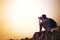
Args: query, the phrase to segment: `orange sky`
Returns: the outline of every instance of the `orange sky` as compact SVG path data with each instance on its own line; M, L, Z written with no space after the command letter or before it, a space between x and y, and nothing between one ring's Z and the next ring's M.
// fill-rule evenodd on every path
M60 0L0 0L0 10L1 8L0 13L0 40L5 40L11 38L16 38L14 39L18 38L31 37L32 37L32 36L34 33L39 31L38 18L40 16L43 14L46 14L47 16L47 17L55 19L55 20L58 24L59 26L60 24L60 18L59 20L60 16Z

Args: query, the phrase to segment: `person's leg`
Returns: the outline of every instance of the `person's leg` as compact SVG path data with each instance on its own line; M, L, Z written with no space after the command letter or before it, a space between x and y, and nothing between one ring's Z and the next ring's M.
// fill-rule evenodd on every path
M49 35L49 31L50 33L51 29L48 25L46 28L46 30L47 40L50 40Z

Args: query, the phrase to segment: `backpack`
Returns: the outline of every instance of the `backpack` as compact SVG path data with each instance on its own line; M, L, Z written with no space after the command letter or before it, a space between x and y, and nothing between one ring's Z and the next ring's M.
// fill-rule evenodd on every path
M50 23L50 28L56 28L57 26L57 25L56 21L50 18L48 19Z

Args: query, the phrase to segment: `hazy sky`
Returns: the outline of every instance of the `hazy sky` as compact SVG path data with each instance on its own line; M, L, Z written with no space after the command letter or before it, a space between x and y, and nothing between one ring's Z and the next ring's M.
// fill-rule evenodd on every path
M60 18L59 20L60 16L60 0L0 0L0 10L1 8L0 13L0 18L1 16L0 21L1 25L0 26L0 40L3 40L11 38L21 38L28 37L32 37L32 36L34 33L39 31L38 18L40 16L43 14L46 14L47 16L47 17L55 19L55 20L58 24L59 26L60 24Z

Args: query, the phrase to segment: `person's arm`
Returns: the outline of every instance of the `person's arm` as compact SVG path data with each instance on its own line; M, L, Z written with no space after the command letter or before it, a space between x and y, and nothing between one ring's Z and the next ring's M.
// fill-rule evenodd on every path
M39 21L39 23L40 25L43 21L42 17L38 17Z
M41 22L40 21L41 21L40 17L38 17L39 21L39 31L41 32L42 28L41 26Z

